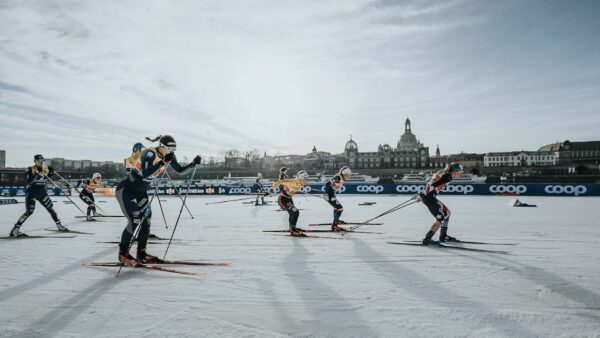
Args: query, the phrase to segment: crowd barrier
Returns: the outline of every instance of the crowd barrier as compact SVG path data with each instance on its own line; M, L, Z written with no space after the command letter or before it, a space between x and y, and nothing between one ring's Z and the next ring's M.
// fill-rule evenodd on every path
M450 184L442 190L442 194L455 195L508 195L531 196L600 196L600 184ZM346 184L337 191L338 194L378 194L382 195L399 194L410 195L424 191L425 186L417 184ZM192 184L189 191L189 195L239 195L254 194L257 190L247 187L208 186L199 184ZM19 186L17 187L0 187L1 197L25 196L25 187ZM304 187L302 192L316 194L324 192L324 184L311 184ZM176 195L176 190L172 187L165 186L157 188L160 195ZM71 191L52 188L47 190L50 195L57 196ZM103 191L103 195L112 195L110 188ZM185 194L187 185L182 185L179 190ZM150 188L149 194L154 194L154 188ZM270 188L265 185L265 189Z

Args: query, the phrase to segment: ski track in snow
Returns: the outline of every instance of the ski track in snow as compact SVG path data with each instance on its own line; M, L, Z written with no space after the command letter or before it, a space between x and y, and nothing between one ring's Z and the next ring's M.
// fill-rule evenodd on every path
M385 241L420 240L434 219L421 203L383 217L384 226L363 226L362 230L383 232L383 234L347 234L345 241L270 236L261 230L287 229L287 214L272 212L278 206L251 207L238 202L208 205L204 202L236 197L188 197L188 203L195 220L184 212L174 238L187 241L173 241L168 259L228 261L229 267L175 266L168 268L207 273L201 277L125 268L117 279L111 267L82 267L84 261L116 261L117 245L96 242L119 240L126 219L113 218L91 223L74 217L80 212L57 196L55 206L64 224L75 230L95 233L68 239L33 239L0 241L0 337L196 337L200 336L245 337L600 337L600 257L599 198L531 197L525 199L539 208L508 208L508 197L440 196L452 211L449 233L465 240L496 242L519 242L519 246L495 246L475 245L471 247L508 250L510 255L502 255L389 244ZM406 196L339 196L345 208L343 219L355 221L365 220L406 200ZM297 198L295 203L302 209L298 226L331 220L331 207L322 200ZM156 200L151 232L169 238L181 204L177 197L162 197L169 229L165 228ZM21 229L28 234L46 234L53 221L40 206ZM0 206L5 236L23 211L23 204ZM121 214L115 198L97 197L108 214ZM149 245L149 253L164 255L165 244ZM377 201L376 206L358 207L364 200ZM332 233L321 233L325 237L339 237Z

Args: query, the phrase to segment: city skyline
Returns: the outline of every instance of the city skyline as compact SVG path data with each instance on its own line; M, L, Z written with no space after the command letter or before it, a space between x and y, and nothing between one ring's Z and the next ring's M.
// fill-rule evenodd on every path
M0 148L7 150L6 166L28 166L34 154L63 158L119 161L129 154L131 146L145 137L171 133L178 142L178 154L190 158L198 152L208 158L223 149L257 150L270 154L306 154L313 148L334 153L341 152L351 134L362 151L376 151L379 144L395 144L404 130L404 120L409 116L419 140L433 151L438 143L443 154L533 150L551 142L600 140L600 57L599 24L600 3L596 1L509 1L503 2L458 0L413 2L367 1L360 0L339 2L231 2L226 6L217 1L193 2L95 2L81 3L7 2L0 7L0 132L4 135Z
M480 152L460 151L452 153L441 151L441 156L448 156L464 154L477 154L482 155L507 152L536 152L554 143L561 143L565 141L576 142L598 142L595 140L564 140L560 141L550 142L531 149L524 149L520 148ZM262 156L266 155L271 157L302 156L310 155L314 147L317 151L329 153L332 155L344 155L346 149L332 150L320 148L318 144L314 144L309 151L298 153L279 153L259 152ZM56 156L49 156L43 155L48 159L60 159L72 161L90 161L100 163L111 162L118 163L122 163L123 159L103 158L79 158ZM378 144L374 149L366 149L360 146L358 141L359 152L377 152L380 145L391 145L392 149L395 149L395 142ZM29 166L33 161L34 154L31 154L32 161L22 164L17 164L6 162L6 168L14 167L15 168ZM425 144L423 145L429 148L429 157L435 156L437 148L444 149L438 145L432 146ZM203 159L204 163L208 162L210 156L213 156L215 160L224 161L223 154L214 154ZM250 151L253 149L236 149L240 151L239 159L244 157L244 151ZM6 159L10 158L10 152L5 149L0 149L0 151L6 151ZM356 140L351 134L347 140ZM179 156L185 160L190 160L184 155Z

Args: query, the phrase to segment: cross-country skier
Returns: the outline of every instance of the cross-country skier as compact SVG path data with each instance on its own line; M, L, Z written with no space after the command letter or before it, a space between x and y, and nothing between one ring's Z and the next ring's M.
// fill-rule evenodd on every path
M116 191L116 197L124 214L128 220L128 224L122 234L118 256L119 261L127 266L133 266L139 263L152 263L161 262L161 259L146 252L146 246L150 233L151 219L152 215L150 201L147 190L155 178L163 173L168 165L180 173L200 163L202 159L198 154L189 165L182 167L175 157L176 145L174 138L168 135L162 135L150 141L160 141L158 146L144 149L134 168L128 173L127 177L118 184ZM138 232L137 261L128 253L132 237L137 226L142 226Z
M136 164L139 159L141 155L141 153L144 148L143 144L141 143L135 143L132 149L132 155L125 159L124 158L125 167L128 173L131 169L135 168Z
M339 201L336 196L336 190L340 189L345 181L350 177L351 170L348 166L344 166L339 170L338 174L334 175L331 179L329 179L325 187L325 198L328 203L334 208L333 213L333 220L331 230L335 232L341 232L346 230L337 225L344 222L340 220L341 215L343 211L343 207Z
M437 199L437 195L452 179L457 178L463 173L463 166L458 162L454 162L449 164L443 169L434 174L426 185L424 192L419 195L420 199L428 208L431 213L436 219L423 240L424 245L435 243L432 239L437 230L441 228L439 242L456 241L456 238L447 235L448 225L451 212L442 202Z
M68 229L61 224L56 212L53 208L53 204L47 192L47 184L49 180L49 176L54 176L54 171L52 167L44 165L45 160L42 155L34 155L34 165L26 169L26 196L25 200L26 206L26 211L21 216L10 232L10 237L27 236L27 235L21 232L20 228L22 225L33 213L35 209L36 200L45 207L50 214L56 225L59 231L68 231Z
M278 205L283 209L287 211L289 215L289 224L290 234L293 236L304 236L304 233L299 229L296 226L300 213L298 209L294 204L293 195L301 189L305 185L308 175L305 170L299 171L294 179L288 179L287 174L287 168L281 167L279 175L279 180L275 181L267 194L269 195L279 186L280 191L278 198Z
M259 204L259 198L261 198L262 204L266 204L264 198L264 194L265 192L262 183L263 178L261 173L258 173L257 177L255 181L254 187L256 190L256 198L255 205L258 206Z
M94 173L91 179L83 179L78 182L77 187L84 186L79 195L80 199L85 202L88 206L87 211L87 215L86 217L87 221L94 221L93 216L96 216L96 210L95 201L93 193L100 185L102 178L101 173Z

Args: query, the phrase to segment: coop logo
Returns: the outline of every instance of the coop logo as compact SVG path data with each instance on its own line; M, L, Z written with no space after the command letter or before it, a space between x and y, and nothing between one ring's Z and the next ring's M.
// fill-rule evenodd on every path
M173 195L175 192L176 191L172 188L168 188L167 190L166 188L166 193L169 195Z
M459 193L468 194L474 191L474 187L471 185L448 185L442 189L443 192L452 193Z
M384 191L384 187L380 185L360 185L356 187L357 192L368 193L374 193L378 194Z
M247 194L251 193L251 188L232 188L229 190L229 194Z
M527 192L527 187L524 185L492 185L488 188L490 192L495 194L500 193L516 193L521 194Z
M578 196L579 195L587 193L587 189L585 186L581 185L574 186L572 185L567 185L563 186L559 185L547 185L544 189L547 194L565 194Z
M410 193L423 192L425 188L425 186L415 185L399 185L397 186L396 187L396 191L402 193Z
M304 186L306 187L302 187L301 190L302 193L310 193L312 191L312 187L308 186Z
M335 190L337 194L338 193L344 193L346 190L346 186L341 186L340 188ZM326 186L323 186L319 189L323 192L325 192L325 190Z

